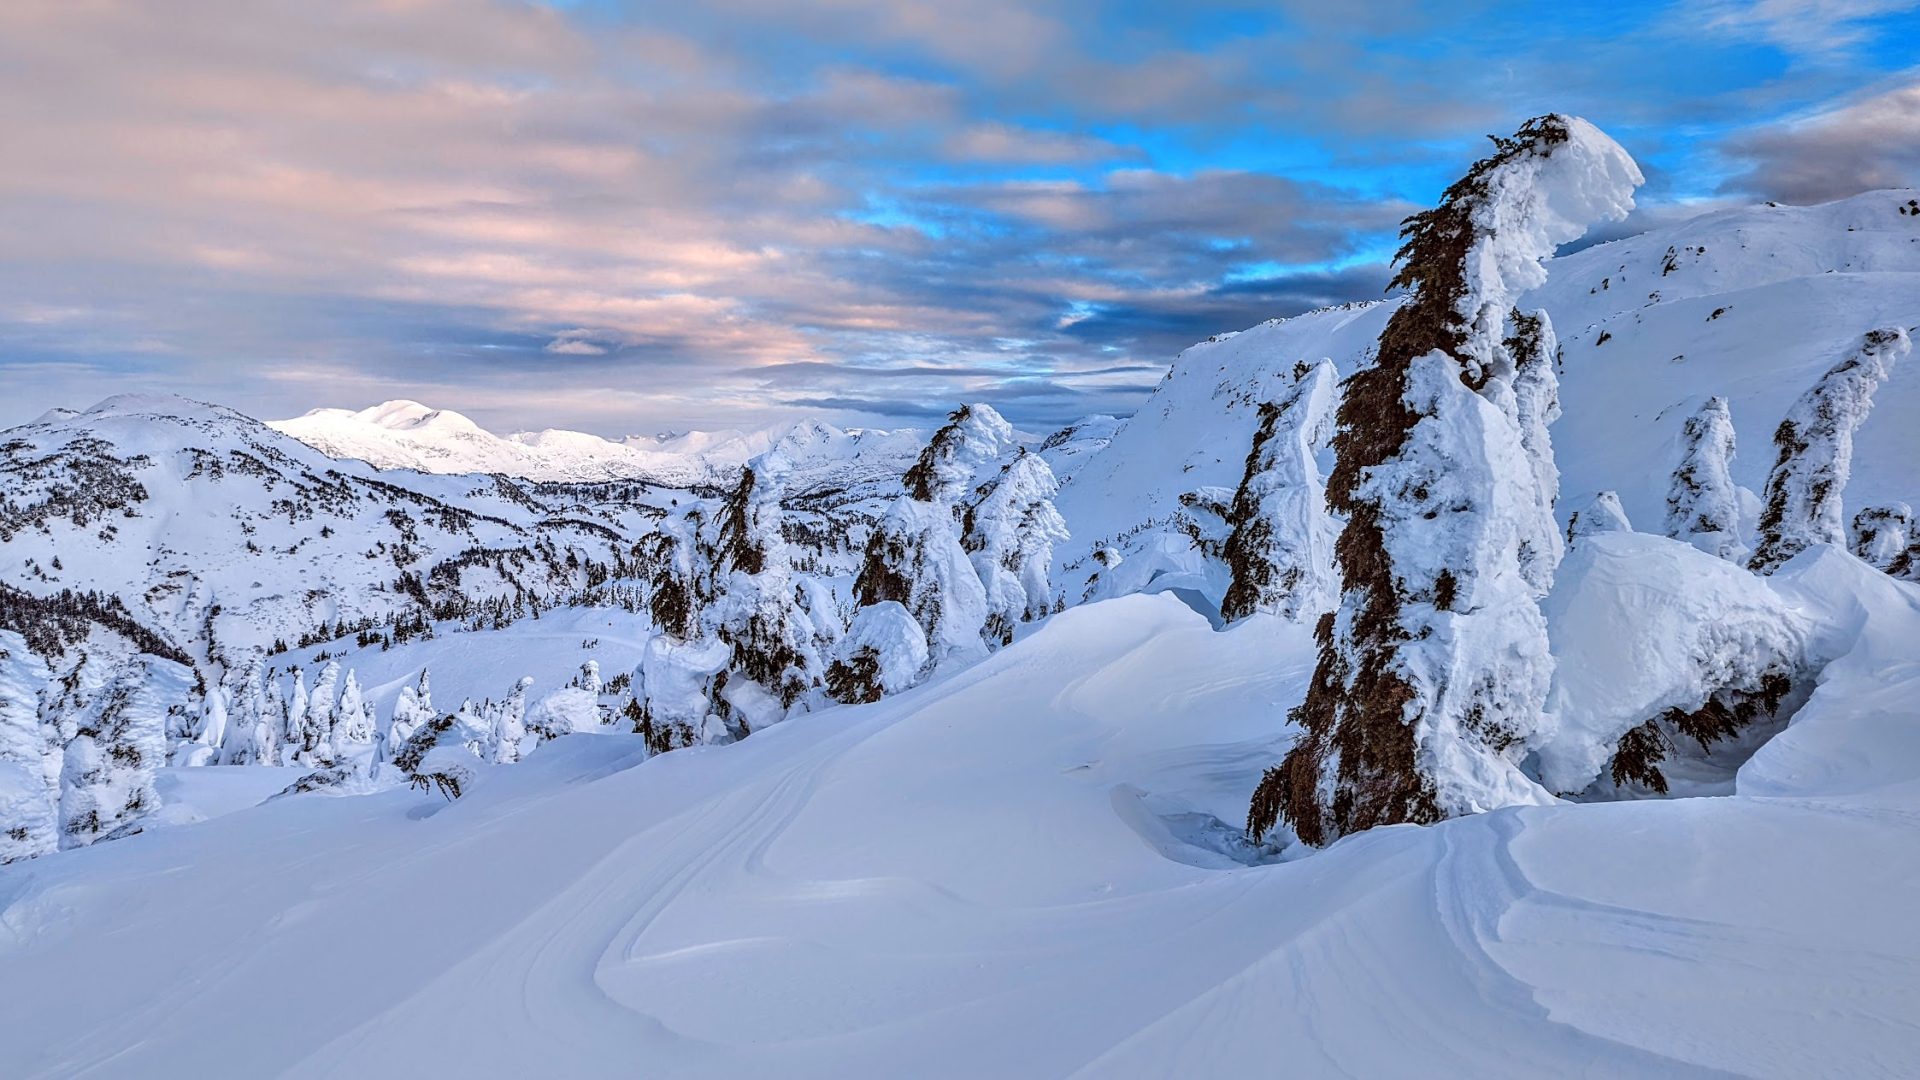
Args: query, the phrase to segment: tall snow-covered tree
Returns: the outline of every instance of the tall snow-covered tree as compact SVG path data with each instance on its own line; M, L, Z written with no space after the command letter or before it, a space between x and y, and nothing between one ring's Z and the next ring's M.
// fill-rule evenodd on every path
M357 770L363 772L371 765L374 754L377 731L354 671L349 670L346 675L337 710L337 719L332 731L331 750L334 761L343 765L351 765Z
M1044 459L1022 448L990 483L990 488L965 510L963 542L986 595L987 613L982 632L990 646L1010 644L1016 624L1045 616L1052 610L1053 594L1050 576L1054 545L1069 539L1068 527L1052 501L1060 485Z
M1904 328L1888 327L1867 332L1860 346L1828 371L1792 405L1773 436L1778 455L1766 485L1756 547L1748 566L1759 573L1770 573L1798 553L1815 544L1844 544L1843 491L1850 477L1854 435L1871 410L1873 394L1889 377L1893 366L1911 351L1911 342Z
M1559 347L1550 317L1544 310L1527 313L1514 308L1508 314L1509 335L1502 343L1511 364L1511 404L1504 400L1498 381L1491 378L1482 391L1515 421L1533 483L1530 502L1547 507L1547 514L1528 514L1519 523L1519 567L1523 577L1534 592L1543 595L1550 590L1554 574L1564 554L1564 545L1551 511L1559 492L1559 476L1553 453L1549 427L1561 414L1557 368Z
M527 731L524 723L527 705L527 693L534 681L529 675L516 681L504 700L490 711L492 733L491 744L491 761L497 764L508 764L520 761L524 753Z
M258 726L262 692L258 657L248 660L237 678L229 680L227 729L218 749L217 763L225 765L240 765L257 763L259 756L259 737Z
M44 722L41 712L41 695L48 687L52 676L43 660L28 647L24 638L12 631L0 630L0 864L57 850L59 839L59 780L62 752L56 729Z
M890 601L902 604L919 624L929 647L929 667L977 659L987 651L982 634L989 617L987 592L962 543L963 521L978 476L1016 444L1012 427L989 406L978 404L961 406L934 435L903 479L904 493L875 526L867 544L854 592L860 607Z
M1540 332L1513 327L1514 298L1545 281L1544 259L1598 220L1628 212L1641 172L1614 141L1581 119L1551 114L1530 121L1447 190L1438 206L1405 221L1396 284L1410 290L1381 335L1375 362L1350 378L1339 412L1328 503L1347 518L1335 551L1343 582L1340 606L1316 628L1321 654L1304 703L1293 714L1305 731L1280 765L1268 770L1253 798L1247 827L1258 838L1285 819L1302 841L1316 846L1376 825L1422 822L1551 797L1518 768L1530 735L1538 728L1552 668L1539 601L1559 551L1545 447L1529 430L1551 418L1546 382L1551 356L1528 357L1510 339Z
M1264 403L1244 473L1226 516L1230 530L1223 553L1232 576L1222 602L1222 617L1232 622L1259 611L1273 612L1296 621L1314 619L1332 607L1337 586L1333 565L1333 547L1338 527L1327 511L1324 483L1315 457L1332 436L1335 404L1338 396L1335 368L1325 359L1315 367L1297 366L1293 383L1277 401Z
M1001 458L1015 446L1015 434L1010 424L992 407L984 404L961 405L949 415L947 424L936 430L914 465L905 474L904 485L908 498L956 510L970 496L977 476L985 467Z
M861 608L888 601L901 603L921 627L928 644L931 666L975 660L987 653L982 634L989 615L986 591L962 544L953 515L947 507L906 496L896 500L870 536L854 592Z
M727 725L723 712L730 709L723 695L732 648L709 633L705 611L712 574L711 552L703 541L706 517L696 508L664 520L646 542L645 559L650 568L649 610L657 632L648 639L633 675L635 709L634 730L644 736L654 753L701 743L730 741L737 733Z
M1681 459L1672 476L1667 499L1666 534L1725 560L1738 561L1747 553L1738 536L1739 496L1730 471L1736 448L1735 433L1726 399L1714 395L1684 422L1681 438Z
M281 695L279 678L269 671L262 679L257 717L255 746L257 763L276 767L283 763L284 746L288 725L288 701Z
M389 759L398 754L400 748L407 744L419 730L436 718L431 699L431 683L429 669L423 668L416 686L402 687L397 696L385 740L386 751Z
M159 804L154 785L155 771L165 762L166 709L187 696L189 679L185 667L143 654L116 663L84 660L62 705L74 732L66 742L61 776L60 821L62 848L85 846L108 836L151 812Z
M759 713L749 721L749 727L775 720L819 683L824 665L816 642L830 628L820 624L805 604L807 594L799 587L782 529L781 493L790 464L777 450L750 462L715 516L709 547L713 553L705 621L712 634L731 648L729 687L743 713ZM759 687L773 699L758 709L746 701L743 680Z

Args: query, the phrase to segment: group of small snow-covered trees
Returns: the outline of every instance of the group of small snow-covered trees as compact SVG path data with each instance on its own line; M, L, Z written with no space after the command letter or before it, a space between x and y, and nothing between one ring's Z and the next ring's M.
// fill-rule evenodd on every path
M1043 458L1017 446L1012 427L990 406L975 404L958 408L934 435L904 479L904 491L871 532L854 590L858 608L828 670L827 683L831 697L844 702L870 701L912 685L941 665L969 662L1012 641L1016 625L1050 614L1057 606L1050 579L1054 545L1068 539L1065 523L1053 504L1059 483ZM994 468L1011 451L1011 459Z
M380 730L354 671L344 671L336 661L324 664L309 689L304 669L293 670L290 693L282 695L280 678L255 658L233 685L208 688L197 714L181 710L170 734L170 760L177 765L245 764L294 765L365 774L380 754Z
M1012 428L989 406L959 408L933 436L903 480L905 492L873 528L854 590L857 608L848 626L829 588L811 575L796 571L783 529L782 500L789 464L778 451L753 460L717 507L695 507L668 518L647 542L655 636L647 642L635 677L631 721L656 751L736 740L822 698L859 703L907 688L941 664L975 659L1012 639L1015 626L1051 612L1054 602L1049 581L1053 545L1066 537L1065 525L1052 503L1058 484L1043 459L1019 449Z
M1339 407L1326 502L1345 521L1333 552L1342 583L1339 607L1320 621L1320 655L1305 701L1293 714L1305 732L1256 790L1247 826L1259 838L1284 819L1304 842L1317 846L1376 825L1438 819L1535 798L1539 788L1520 773L1519 761L1544 705L1552 665L1540 606L1563 550L1553 511L1558 481L1546 428L1558 411L1552 327L1543 313L1517 312L1513 299L1545 280L1542 260L1597 219L1627 212L1641 174L1621 147L1582 120L1555 115L1531 120L1446 192L1439 206L1406 220L1395 283L1410 290L1381 335L1375 363L1351 376Z

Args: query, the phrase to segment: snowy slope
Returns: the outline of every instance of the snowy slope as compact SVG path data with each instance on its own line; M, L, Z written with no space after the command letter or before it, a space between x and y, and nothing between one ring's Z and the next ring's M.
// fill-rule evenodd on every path
M1791 403L1873 328L1920 325L1920 216L1909 212L1912 191L1880 191L1816 207L1766 206L1722 211L1548 261L1548 284L1519 300L1521 309L1545 308L1561 342L1560 398L1565 412L1550 431L1561 476L1560 518L1601 490L1616 490L1636 529L1660 532L1682 424L1711 395L1728 399L1740 447L1732 471L1737 484L1757 493L1774 458L1771 436ZM1071 600L1086 594L1086 579L1103 569L1091 553L1111 545L1137 562L1123 573L1125 588L1189 586L1218 600L1226 582L1220 567L1198 556L1182 531L1194 515L1180 504L1182 494L1239 483L1262 401L1274 395L1296 363L1331 358L1344 379L1366 361L1393 303L1327 309L1218 336L1183 352L1159 388L1102 451L1066 482L1058 503L1075 537L1057 551ZM1847 505L1920 500L1913 464L1920 455L1920 371L1897 367L1858 438Z
M40 596L67 588L119 595L137 620L216 670L226 654L300 638L321 625L382 619L421 607L396 585L402 573L419 576L427 600L482 600L529 595L549 603L581 592L585 575L564 561L569 553L611 565L626 556L635 537L650 531L673 491L628 490L611 502L590 491L540 495L502 478L377 471L361 463L333 459L232 410L173 397L114 397L84 412L64 411L0 433L0 472L8 490L0 531L0 581Z
M457 804L405 789L353 800L308 797L0 870L0 1038L18 1075L631 1075L1146 1076L1347 1075L1898 1076L1920 1048L1920 954L1909 931L1920 853L1907 839L1920 812L1920 672L1909 647L1920 627L1920 593L1829 549L1796 559L1777 580L1843 650L1791 727L1743 768L1734 797L1527 808L1355 836L1308 860L1250 865L1233 829L1255 774L1282 746L1274 711L1297 697L1311 661L1304 630L1261 616L1221 634L1170 597L1132 597L1073 610L969 672L880 703L797 719L736 746L641 759L625 736L575 736L490 776ZM161 978L207 1003L259 1003L245 1022L197 1013L150 989Z

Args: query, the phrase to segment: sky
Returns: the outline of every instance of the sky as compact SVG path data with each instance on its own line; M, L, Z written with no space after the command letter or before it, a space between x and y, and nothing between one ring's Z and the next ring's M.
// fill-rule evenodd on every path
M754 427L811 414L845 425L920 426L962 401L989 401L1030 431L1136 408L1185 344L1314 307L1382 295L1399 219L1432 201L1499 134L1544 111L1581 114L1621 140L1650 177L1625 233L1735 202L1822 202L1872 188L1920 184L1920 4L1889 0L1712 0L1586 3L1062 0L701 0L697 3L602 0L4 0L0 24L0 426L127 391L177 392L271 419L404 397L463 412L496 431L564 427L606 434Z

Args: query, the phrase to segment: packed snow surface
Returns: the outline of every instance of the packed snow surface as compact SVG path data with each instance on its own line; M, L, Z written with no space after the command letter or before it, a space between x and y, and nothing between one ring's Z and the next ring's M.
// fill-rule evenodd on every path
M735 745L647 758L632 736L572 735L486 775L458 802L403 788L360 798L302 797L0 870L0 1035L13 1075L633 1075L1195 1076L1304 1075L1896 1076L1920 1049L1920 940L1910 930L1920 863L1920 661L1920 592L1822 548L1783 569L1821 595L1854 597L1815 619L1844 650L1789 729L1746 765L1733 797L1515 808L1426 827L1382 828L1290 862L1246 849L1235 826L1256 773L1285 747L1272 716L1299 694L1312 660L1304 628L1262 615L1221 633L1171 596L1136 596L1072 609L975 668L882 702L799 717ZM247 1022L211 1021L183 1001L259 1013Z

